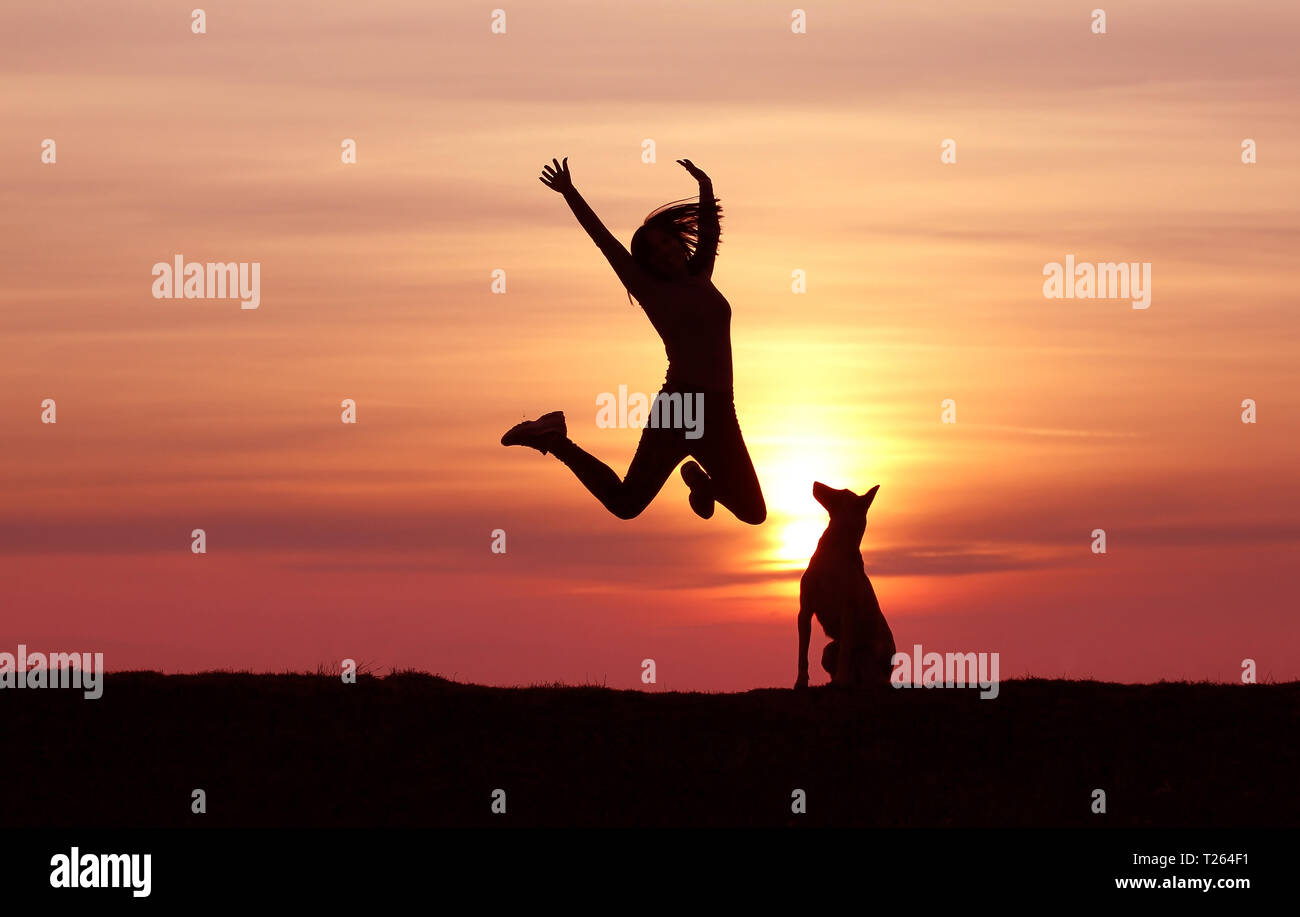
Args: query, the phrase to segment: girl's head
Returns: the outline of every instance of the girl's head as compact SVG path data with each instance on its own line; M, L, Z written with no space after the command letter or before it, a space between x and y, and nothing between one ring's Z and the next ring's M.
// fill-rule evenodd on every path
M670 227L646 221L634 234L631 245L631 254L643 269L662 280L677 279L688 275L688 263L690 255L681 236Z
M643 269L662 280L683 279L689 272L689 260L694 256L699 239L699 201L684 200L666 204L648 215L632 237L630 253ZM721 210L715 197L712 205L720 220Z

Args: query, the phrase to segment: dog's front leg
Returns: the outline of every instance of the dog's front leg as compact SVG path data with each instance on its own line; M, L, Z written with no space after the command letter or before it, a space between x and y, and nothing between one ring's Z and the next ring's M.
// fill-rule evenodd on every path
M797 678L795 685L796 690L806 688L809 680L808 659L812 614L811 610L805 605L801 598L800 609L797 620L799 643Z

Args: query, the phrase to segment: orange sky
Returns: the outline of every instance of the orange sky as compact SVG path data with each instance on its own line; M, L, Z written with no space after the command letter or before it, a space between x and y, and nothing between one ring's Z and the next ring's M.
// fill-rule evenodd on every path
M1300 138L1293 2L1107 4L1108 34L1091 34L1087 8L1066 4L834 3L808 7L808 35L789 32L790 7L767 2L622 4L530 2L509 6L506 35L489 34L490 5L226 3L208 8L207 35L190 33L191 5L135 1L11 6L0 12L0 444L0 635L6 644L104 652L109 668L311 670L345 657L499 684L565 680L638 687L641 659L656 658L660 688L731 689L793 683L797 580L826 518L809 493L813 478L860 491L879 482L863 552L899 647L1000 652L1002 676L1235 679L1246 656L1271 678L1300 678L1295 551L1300 534L1296 303ZM763 527L692 516L677 476L640 519L614 520L553 459L496 443L514 421L562 408L574 439L623 472L638 432L595 427L600 392L655 391L664 377L663 347L559 198L536 181L542 163L567 154L578 189L624 243L649 210L695 191L674 159L687 156L711 174L726 214L714 282L732 304L737 410L772 512ZM150 267L179 253L194 261L260 261L262 307L243 312L237 302L153 299ZM1154 289L1148 311L1117 301L1043 299L1042 266L1065 259L1151 262ZM189 531L207 529L208 555L190 554ZM341 399L357 400L359 424L339 423ZM1090 531L1107 529L1109 554L1091 554ZM1257 400L1259 423L1240 423L1242 398ZM39 423L43 398L57 400L58 424ZM508 554L489 553L494 528L507 530ZM358 163L340 163L342 139L357 140ZM1242 139L1257 141L1259 163L1241 164ZM808 293L790 293L791 270L807 271ZM939 423L944 398L957 401L958 423ZM957 164L939 163L943 139L956 140ZM57 141L57 163L40 163L42 139ZM490 293L492 270L506 270L508 293ZM641 163L642 139L657 142L658 163Z

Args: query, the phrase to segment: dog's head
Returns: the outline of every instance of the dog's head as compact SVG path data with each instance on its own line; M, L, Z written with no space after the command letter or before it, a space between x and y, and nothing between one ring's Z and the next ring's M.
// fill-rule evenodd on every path
M867 511L873 501L880 485L874 486L862 496L846 489L834 489L820 482L813 482L813 497L829 512L831 523L829 527L859 541L865 531Z

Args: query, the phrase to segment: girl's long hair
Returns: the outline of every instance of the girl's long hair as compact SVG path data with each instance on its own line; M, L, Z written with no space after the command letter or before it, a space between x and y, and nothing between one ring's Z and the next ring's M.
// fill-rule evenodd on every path
M659 229L675 236L683 247L688 261L694 258L699 242L699 218L701 205L699 199L688 198L664 204L647 215L631 239L630 254L646 270L653 273L653 269L649 263L646 250L645 229ZM720 226L722 217L722 209L719 198L713 197L712 205ZM712 255L717 255L717 244ZM633 299L629 291L629 303Z

